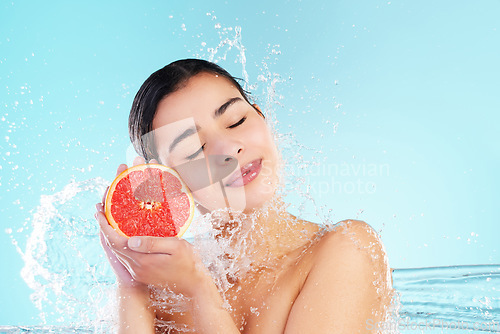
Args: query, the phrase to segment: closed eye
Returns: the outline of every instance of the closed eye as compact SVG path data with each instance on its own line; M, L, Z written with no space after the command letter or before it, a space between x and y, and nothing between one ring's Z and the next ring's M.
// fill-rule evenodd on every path
M229 128L231 129L232 128L236 127L240 125L246 120L246 116L244 117L236 123L228 127Z
M186 157L189 160L191 160L197 157L203 150L205 146L205 143L201 148L194 153Z

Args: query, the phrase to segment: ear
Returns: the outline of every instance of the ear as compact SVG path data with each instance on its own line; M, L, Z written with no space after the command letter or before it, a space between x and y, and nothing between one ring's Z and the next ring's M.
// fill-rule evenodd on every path
M252 104L253 107L261 117L265 119L265 117L260 108L257 104Z

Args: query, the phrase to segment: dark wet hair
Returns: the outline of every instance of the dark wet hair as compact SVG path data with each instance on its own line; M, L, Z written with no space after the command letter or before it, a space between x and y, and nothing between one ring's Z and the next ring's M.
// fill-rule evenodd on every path
M225 70L219 66L211 62L199 59L184 59L173 62L152 74L142 85L136 95L133 102L129 117L129 135L132 142L137 153L143 157L148 161L152 159L158 159L158 155L151 136L143 136L153 130L152 126L158 105L163 98L185 86L190 78L200 73L205 72L212 73L227 78L239 91L245 100L250 104L248 93L241 86L236 79ZM259 114L264 117L263 113L256 109Z

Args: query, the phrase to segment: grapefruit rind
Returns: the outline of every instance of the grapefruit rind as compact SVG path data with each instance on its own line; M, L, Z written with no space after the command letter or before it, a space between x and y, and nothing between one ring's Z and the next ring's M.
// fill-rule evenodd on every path
M176 177L180 181L181 187L180 191L187 195L189 202L189 217L180 228L179 232L175 236L179 238L185 233L194 217L194 201L190 191L175 170L163 165L150 163L152 164L142 164L131 167L120 173L114 180L110 186L106 195L105 206L105 215L110 225L121 235L130 239L130 236L126 235L119 227L112 214L111 215L112 200L111 200L116 187L123 178L127 176L132 172L137 171L143 171L147 168L156 168L168 172Z

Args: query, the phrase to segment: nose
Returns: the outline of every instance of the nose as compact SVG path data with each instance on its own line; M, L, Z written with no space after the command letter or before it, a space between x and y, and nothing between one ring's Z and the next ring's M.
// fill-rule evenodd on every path
M211 145L206 145L208 146L205 154L212 157L213 161L218 166L225 166L232 165L238 161L238 157L244 150L242 143L238 140L236 140L226 137L221 136L212 141Z
M239 148L236 153L237 153L236 156L223 154L211 155L212 158L217 165L225 167L225 166L232 165L238 161L237 158L237 154L241 152L242 150L243 149Z
M238 158L244 151L243 143L237 139L226 136L217 136L208 143L207 148L205 152L209 167L210 173L212 178L212 182L219 181L231 174L238 168Z
M222 179L232 174L238 167L238 156L244 152L244 147L241 142L232 138L222 136L217 138L211 137L207 142L204 152L204 158L196 159L177 166L176 169L183 179L189 186L192 191L199 190L217 182L221 182Z

